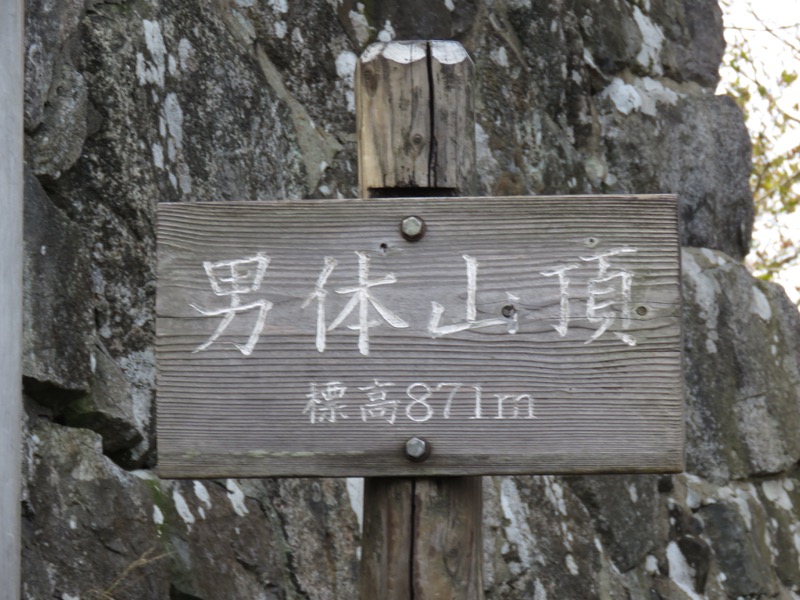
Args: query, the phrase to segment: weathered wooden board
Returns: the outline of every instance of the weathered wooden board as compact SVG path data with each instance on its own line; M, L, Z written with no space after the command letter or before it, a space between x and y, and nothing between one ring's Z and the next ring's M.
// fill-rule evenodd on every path
M166 477L636 472L676 471L683 467L683 410L677 210L674 196L602 197L555 197L360 200L160 205L157 314L159 470ZM414 436L426 439L433 449L427 461L413 463L404 456L404 442ZM421 216L428 228L422 240L408 243L398 229L407 215Z

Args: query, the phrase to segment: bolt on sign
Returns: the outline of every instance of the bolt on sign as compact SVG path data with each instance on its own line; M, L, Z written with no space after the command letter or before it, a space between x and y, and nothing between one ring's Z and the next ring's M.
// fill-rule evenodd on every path
M159 206L157 320L159 472L165 477L413 475L628 472L658 472L682 470L684 440L677 198L662 196L540 197L336 200L259 203L168 204Z

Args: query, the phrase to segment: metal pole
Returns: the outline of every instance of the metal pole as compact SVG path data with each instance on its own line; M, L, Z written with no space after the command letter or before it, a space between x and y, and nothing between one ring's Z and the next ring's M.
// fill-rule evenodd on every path
M20 596L20 549L21 523L20 502L21 480L21 428L22 406L21 388L22 376L22 276L23 254L22 224L23 206L23 54L23 0L4 0L0 5L0 113L0 600L18 600Z

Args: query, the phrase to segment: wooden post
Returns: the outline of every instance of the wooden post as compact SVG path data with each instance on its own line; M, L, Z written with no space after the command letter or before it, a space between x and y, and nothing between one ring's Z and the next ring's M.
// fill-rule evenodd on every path
M475 152L472 83L473 65L462 45L455 42L422 41L373 44L365 51L358 66L356 81L360 184L362 197L473 195ZM446 477L438 478L369 478L365 480L361 583L361 600L439 599L477 600L483 597L482 572L482 490L481 477Z
M17 600L20 592L20 499L21 481L20 460L22 403L21 398L22 267L23 132L23 0L8 0L0 6L0 82L0 160L0 281L0 306L2 313L0 320L0 342L3 346L0 356L0 455L0 598L4 600Z

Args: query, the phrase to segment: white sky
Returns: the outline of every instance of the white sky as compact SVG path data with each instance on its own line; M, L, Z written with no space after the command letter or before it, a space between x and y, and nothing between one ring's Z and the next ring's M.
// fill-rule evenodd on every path
M796 47L800 55L800 41L797 37L798 31L797 25L800 21L800 0L791 0L755 1L752 5L756 14L776 35L763 31L764 27L751 13L751 0L730 0L730 7L723 7L725 27L742 28L744 31L726 30L726 39L730 44L738 34L746 37L757 60L761 65L765 74L764 81L772 81L778 78L783 70L796 71L800 68L796 56L787 45L775 36L781 36ZM800 101L800 88L794 87L795 93L790 96L785 96L780 101L782 108L800 118L800 110L793 107ZM724 66L721 72L724 79L728 75ZM799 141L795 137L794 146Z
M800 72L800 65L797 58L800 54L799 28L791 27L800 23L800 0L753 0L730 0L727 7L723 5L725 27L741 28L742 32L726 28L726 38L730 44L738 34L746 37L761 72L760 78L765 82L777 80L783 70ZM754 234L761 244L767 245L776 243L776 231L779 226L800 248L800 211L782 216L778 223L764 218L757 220ZM783 284L791 298L800 303L800 264L785 270L776 280ZM793 93L784 93L779 101L782 109L800 118L800 111L796 107L800 101L800 80L789 88ZM785 151L800 145L800 125L780 139L778 150ZM751 7L765 24L778 35L782 36L797 49L796 53L774 35L764 30L764 26L752 14ZM720 71L723 79L719 92L724 93L724 81L735 76L730 69L724 68ZM755 109L750 118L760 118ZM763 111L761 118L769 118Z

